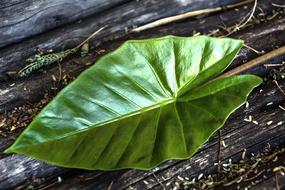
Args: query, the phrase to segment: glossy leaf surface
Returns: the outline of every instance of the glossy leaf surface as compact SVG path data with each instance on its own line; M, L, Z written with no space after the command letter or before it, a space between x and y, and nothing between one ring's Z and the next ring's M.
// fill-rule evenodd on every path
M251 75L242 75L210 81L229 65L241 47L243 41L230 39L220 39L203 36L187 38L168 36L163 38L135 41L128 41L115 51L103 57L93 66L85 71L74 81L60 92L39 114L17 140L6 152L15 152L43 160L60 166L77 168L110 170L122 168L133 168L146 169L151 168L165 160L172 159L183 159L188 158L208 139L210 135L223 125L230 113L244 103L248 94L261 82L261 78Z

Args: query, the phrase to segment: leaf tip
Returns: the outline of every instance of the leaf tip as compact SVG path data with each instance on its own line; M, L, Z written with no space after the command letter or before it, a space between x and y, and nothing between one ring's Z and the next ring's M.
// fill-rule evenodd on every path
M8 154L13 153L13 151L11 147L7 148L6 151L5 149L3 153Z
M260 85L263 81L263 78L260 77L256 75L250 74L248 74L249 76L253 78L254 81L255 79L256 86Z

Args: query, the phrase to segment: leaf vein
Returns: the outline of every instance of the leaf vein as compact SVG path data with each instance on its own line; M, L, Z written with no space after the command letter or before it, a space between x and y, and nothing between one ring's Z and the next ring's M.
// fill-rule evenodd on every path
M130 45L131 43L131 47L132 47L144 58L146 62L145 62L148 66L153 74L155 76L156 80L163 91L164 91L165 95L171 96L171 92L170 94L167 89L164 86L161 81L161 80L157 74L157 73L154 67L150 64L148 59L135 47L131 42Z

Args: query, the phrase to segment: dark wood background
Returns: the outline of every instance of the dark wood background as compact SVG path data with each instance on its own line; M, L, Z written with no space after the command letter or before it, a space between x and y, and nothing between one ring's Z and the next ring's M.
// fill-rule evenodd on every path
M190 36L198 32L209 35L215 36L227 33L227 29L239 23L252 9L253 3L236 9L232 9L212 14L203 15L158 27L138 33L130 33L131 29L158 19L194 10L217 7L240 2L239 0L169 0L165 1L149 0L84 1L68 0L55 1L33 0L3 0L0 6L0 121L6 121L0 127L0 148L1 152L10 145L25 127L10 120L20 120L25 114L29 116L28 110L22 108L34 109L44 104L51 98L66 84L65 80L54 81L52 74L57 78L66 75L70 79L76 76L104 54L113 50L123 42L129 39L141 39L166 35ZM0 155L0 189L25 189L30 188L43 189L161 189L168 184L167 189L176 186L175 182L180 182L178 176L192 178L202 173L209 174L214 173L218 170L213 164L219 160L225 162L230 158L234 160L240 160L244 148L250 153L256 153L261 151L270 144L272 149L285 146L285 111L280 109L279 105L285 107L285 97L269 79L254 91L249 98L249 108L242 107L232 114L226 124L219 132L227 147L219 146L219 134L217 132L191 159L183 161L169 161L150 171L128 170L122 170L113 172L93 171L60 168L20 155ZM259 0L253 21L246 27L229 36L245 40L246 44L260 51L268 52L278 47L285 45L285 10L274 5L283 5L285 0ZM91 43L93 49L88 57L84 58L75 55L61 63L60 72L58 64L47 67L25 78L15 79L9 76L7 72L16 71L26 64L25 60L36 53L37 48L45 50L51 49L58 51L73 47L101 26L108 26L105 30L93 39ZM274 166L284 165L284 154L275 163L269 166L265 177L253 186L251 181L246 181L239 184L242 188L251 185L253 189L272 189L277 188L275 174L271 171ZM250 49L243 48L229 69L242 64L259 56ZM259 75L267 79L276 67L267 67L261 65L245 72ZM267 64L281 64L285 59L285 54L266 63ZM279 189L285 189L285 177L279 176ZM258 121L258 125L243 120L250 115ZM285 89L284 80L280 79L278 83ZM236 189L238 184L234 184L227 189ZM220 158L216 155L220 147ZM222 185L216 189L226 189ZM267 126L268 121L274 122ZM280 120L284 123L279 125Z

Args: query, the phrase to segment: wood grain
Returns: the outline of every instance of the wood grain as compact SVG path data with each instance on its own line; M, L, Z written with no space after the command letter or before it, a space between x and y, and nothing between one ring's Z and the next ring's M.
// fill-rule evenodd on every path
M4 1L4 3L1 2L0 9L0 48L9 44L21 41L23 39L49 30L69 23L106 10L116 5L126 2L126 0L87 0L83 1L79 0L59 0L55 1L51 0L28 0L26 1L12 0L10 1Z
M108 26L105 30L93 39L94 45L105 41L114 39L125 35L132 28L160 18L185 12L210 7L215 7L238 2L240 0L213 0L205 4L205 0L170 0L166 1L152 0L145 0L141 1L131 1L103 12L91 16L79 22L74 22L67 25L39 35L23 40L19 43L4 47L0 51L0 82L8 79L5 72L17 70L26 65L25 60L33 55L37 53L37 49L61 51L61 50L74 47L80 43L84 39L99 28L103 26ZM10 40L14 37L3 36L5 32L0 29L0 44L6 40ZM24 24L25 28L20 30L32 29ZM18 34L13 36L17 39ZM18 28L13 27L13 31ZM56 3L61 1L52 1Z

